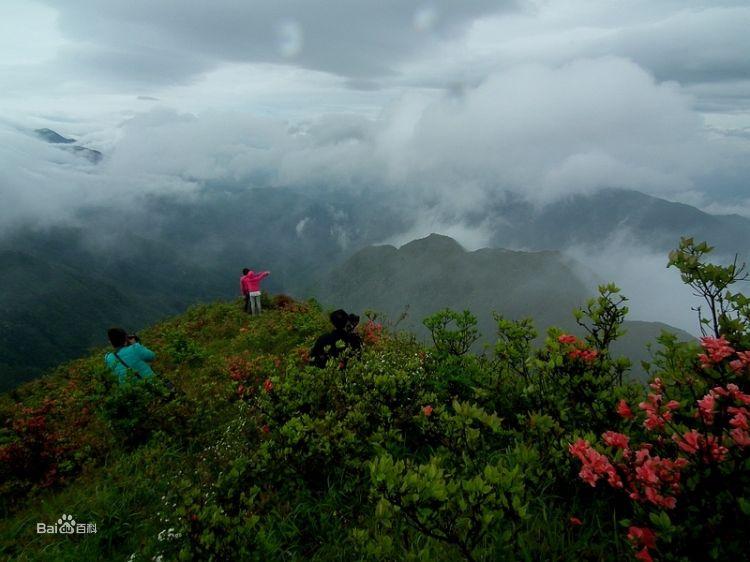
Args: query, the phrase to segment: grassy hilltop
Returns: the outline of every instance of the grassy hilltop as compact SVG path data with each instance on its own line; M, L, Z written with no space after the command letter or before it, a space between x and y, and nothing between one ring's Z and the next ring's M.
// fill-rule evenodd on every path
M48 376L22 386L0 399L4 427L0 436L0 557L15 560L591 560L720 558L743 552L750 519L749 435L744 429L750 362L746 316L727 337L704 339L703 348L664 334L652 371L652 387L622 383L628 362L608 351L624 321L624 304L614 287L606 287L578 313L586 335L580 338L552 328L541 345L530 322L496 318L496 344L483 355L471 353L478 321L469 313L442 311L425 320L434 345L426 346L412 336L392 332L376 318L364 319L360 328L365 345L361 356L317 370L307 366L307 352L317 336L329 328L326 313L314 302L296 302L282 295L269 300L263 317L249 318L236 302L199 306L141 333L142 342L158 354L155 370L177 385L180 397L169 401L139 384L117 386L102 364L102 352L62 366ZM54 524L64 513L97 526L97 533L37 534L36 523Z

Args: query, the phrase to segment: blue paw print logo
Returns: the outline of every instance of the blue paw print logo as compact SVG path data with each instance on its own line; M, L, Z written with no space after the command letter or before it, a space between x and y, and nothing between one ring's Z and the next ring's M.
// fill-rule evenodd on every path
M63 514L61 518L57 520L57 525L58 523L60 533L75 533L75 521L72 515Z

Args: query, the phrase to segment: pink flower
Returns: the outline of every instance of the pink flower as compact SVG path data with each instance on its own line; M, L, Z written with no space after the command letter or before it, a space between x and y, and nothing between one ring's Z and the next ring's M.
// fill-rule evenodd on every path
M658 393L662 393L664 390L664 385L660 378L656 377L649 385L651 389Z
M591 363L595 360L599 353L595 350L585 349L579 349L575 348L568 353L568 357L573 360L580 359L587 363Z
M569 453L582 461L582 467L579 473L579 477L591 486L595 487L598 480L606 475L609 485L616 488L622 488L623 484L621 479L614 467L606 456L593 449L588 442L579 438L576 442L569 445Z
M716 393L713 391L709 391L703 398L697 401L700 415L705 423L710 426L713 422L716 405Z
M736 354L743 366L746 367L750 364L750 351L740 351L736 353Z
M704 460L707 462L713 461L718 462L725 460L728 452L728 449L720 444L716 436L710 435L706 439L706 446L707 450L704 456Z
M750 430L750 426L748 423L748 410L744 407L736 408L738 407L730 407L726 409L729 414L733 414L733 416L728 423L735 428L738 428L746 431Z
M650 555L648 548L644 547L639 551L635 554L635 558L643 562L653 562L653 558Z
M427 417L431 416L431 415L433 411L433 407L431 405L427 405L422 408L422 413Z
M678 401L674 400L670 400L666 405L666 407L670 410L675 410L680 408L680 404Z
M672 510L676 505L676 499L674 495L680 492L680 471L689 464L686 459L678 458L674 460L664 459L658 456L651 457L648 445L644 445L641 449L635 452L634 461L631 453L626 452L626 458L630 458L635 470L626 474L631 499L638 501L647 501L657 506Z
M682 436L674 435L672 438L681 450L689 454L693 454L702 453L702 460L707 463L724 461L729 450L720 444L716 436L712 435L704 436L695 430L691 430Z
M595 350L590 350L586 349L588 350L583 350L580 355L583 360L588 363L590 363L594 361L598 355L598 352Z
M629 528L627 538L633 543L638 546L642 546L648 548L655 548L656 544L656 536L653 530L643 527L630 526Z
M736 351L730 346L728 341L723 336L719 338L707 337L701 338L701 344L706 352L700 356L700 360L703 365L708 365L718 363L733 354Z
M643 425L647 429L651 431L664 428L666 422L672 420L672 414L670 409L663 410L661 406L662 404L662 394L657 394L649 393L646 401L640 403L638 407L646 412L646 418Z
M573 344L577 342L579 340L575 336L567 334L563 334L558 337L558 342L562 344Z
M673 439L680 449L689 454L695 454L700 448L700 434L695 430L691 430L681 437L675 434Z
M624 449L628 448L629 441L629 437L621 433L610 431L606 431L602 436L605 443L609 446Z
M750 432L739 428L735 428L730 431L730 435L735 444L741 447L746 447L750 446Z
M627 419L632 419L634 416L632 411L625 400L621 399L618 404L616 411L622 418Z

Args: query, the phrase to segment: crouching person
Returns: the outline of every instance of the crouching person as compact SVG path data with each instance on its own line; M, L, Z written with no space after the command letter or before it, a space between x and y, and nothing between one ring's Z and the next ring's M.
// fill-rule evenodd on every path
M121 328L110 328L108 332L108 338L115 351L105 354L105 361L110 370L117 376L120 383L125 382L129 375L141 380L149 379L155 375L150 365L156 357L155 353L141 344L137 335L128 335L126 331Z
M156 357L155 353L141 344L137 336L128 334L121 328L113 328L108 331L108 337L114 349L105 355L105 363L119 381L107 394L103 405L113 429L121 435L127 445L135 446L145 441L156 427L157 422L154 418L154 409L160 404L165 404L175 396L175 389L171 382L164 378L156 376L150 365Z

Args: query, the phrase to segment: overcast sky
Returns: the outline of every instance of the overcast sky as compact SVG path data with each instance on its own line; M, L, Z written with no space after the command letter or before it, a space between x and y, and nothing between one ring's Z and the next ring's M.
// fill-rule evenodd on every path
M612 187L633 188L717 211L748 210L746 191L750 174L750 7L746 0L476 0L411 2L403 0L218 0L200 2L192 0L3 0L0 22L0 194L15 205L12 218L7 211L0 219L56 215L75 202L135 191L187 189L206 179L266 177L276 184L385 185L402 189L432 190L449 205L479 205L492 190L515 190L542 204L569 193ZM97 169L24 135L35 127L50 127L106 154Z

